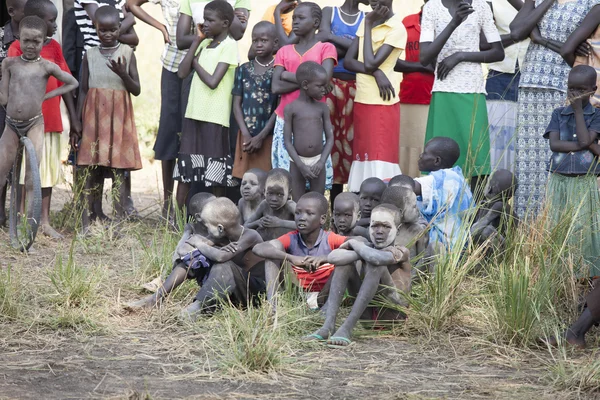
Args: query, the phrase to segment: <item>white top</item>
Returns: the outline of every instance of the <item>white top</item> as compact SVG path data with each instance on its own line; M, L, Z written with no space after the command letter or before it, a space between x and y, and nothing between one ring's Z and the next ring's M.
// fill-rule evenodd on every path
M508 73L516 73L517 60L520 67L523 65L528 46L531 40L527 39L525 40L514 44L505 48L505 56L504 60L499 62L488 64L488 68L499 72ZM509 26L517 14L517 10L513 8L507 0L491 0L492 7L495 23L500 35L505 35L510 34Z
M491 7L483 0L472 0L473 13L468 16L454 31L439 53L437 60L438 64L446 58L458 52L479 52L479 36L482 31L489 43L500 42L500 36L494 22ZM462 62L452 69L443 81L437 80L437 70L432 92L469 93L485 93L485 81L482 67L480 63ZM421 33L420 42L432 42L446 27L453 20L448 9L443 5L441 0L431 0L424 5L421 26Z

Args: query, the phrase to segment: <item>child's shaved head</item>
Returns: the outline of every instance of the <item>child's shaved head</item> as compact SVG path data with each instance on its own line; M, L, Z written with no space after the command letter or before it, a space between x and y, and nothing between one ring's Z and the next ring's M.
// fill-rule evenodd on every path
M273 184L279 184L289 189L291 186L291 181L292 179L290 174L286 169L276 168L271 170L267 173L266 186L269 186Z
M328 211L329 206L327 200L323 194L316 192L308 192L301 197L298 202L305 200L311 200L315 201L318 205L318 211L320 215L326 215Z
M435 137L426 143L425 148L419 160L419 167L421 171L433 171L443 169L452 168L459 158L460 156L460 147L456 141L448 137Z
M324 67L317 63L312 61L308 61L301 64L298 68L296 72L297 81L299 85L302 85L302 82L309 81L313 80L316 76L325 74L326 76L327 73Z
M399 186L409 188L413 190L415 189L415 183L414 179L407 175L406 175L400 174L402 175L397 175L390 179L389 184L388 182L388 187Z
M25 3L24 10L24 16L36 16L40 18L44 19L49 9L55 9L55 5L49 0L29 0Z
M337 204L345 203L352 204L354 209L354 213L358 213L360 209L360 203L359 198L355 193L349 192L343 192L336 196L334 203L334 209Z
M386 185L381 179L374 177L370 178L368 178L363 181L360 187L360 192L368 191L373 192L383 193L387 186Z
M591 86L596 86L597 77L597 73L595 69L588 65L578 65L573 67L569 74L568 78L570 82L576 79L576 80Z
M259 21L253 28L253 33L256 31L260 30L269 34L273 36L271 37L276 37L276 29L274 24L268 21Z
M21 31L25 29L28 29L40 32L43 37L46 37L47 30L47 26L44 20L36 16L27 16L22 19L19 26L19 30Z
M203 209L208 203L217 198L211 193L207 193L201 192L203 193L198 193L193 196L190 200L189 207L189 213L192 215L201 214Z
M238 207L229 199L225 197L220 197L208 202L202 211L202 220L209 222L220 223L226 228L240 224L240 215Z
M106 5L100 7L96 10L95 15L96 20L109 21L115 21L120 22L120 15L118 10L112 6ZM31 1L33 0L28 0Z

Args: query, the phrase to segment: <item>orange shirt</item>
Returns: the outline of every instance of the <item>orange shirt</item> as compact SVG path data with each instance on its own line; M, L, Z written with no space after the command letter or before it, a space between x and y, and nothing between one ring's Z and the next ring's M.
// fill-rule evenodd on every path
M292 19L293 11L281 15L281 22L285 32L288 36L292 30ZM274 12L277 5L273 5L268 8L263 16L262 20L270 22L275 24L274 16Z

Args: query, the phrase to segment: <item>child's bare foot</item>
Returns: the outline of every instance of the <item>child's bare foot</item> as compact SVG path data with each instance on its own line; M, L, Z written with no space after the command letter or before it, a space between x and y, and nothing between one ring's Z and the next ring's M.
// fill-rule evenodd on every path
M303 337L302 340L305 341L325 341L330 337L331 333L329 329L325 327L323 327L311 334Z
M156 293L158 290L162 285L162 281L160 277L156 278L150 282L146 283L142 285L142 288L152 293Z
M42 232L44 236L50 237L52 239L59 240L64 239L64 236L59 233L47 223L41 225L41 232Z
M574 346L579 349L584 349L586 348L586 344L584 336L582 335L577 334L570 329L567 329L567 331L565 337L567 343Z
M124 308L130 311L136 312L134 311L148 310L160 306L160 301L154 296L149 296L145 298L137 301L131 302L124 304Z
M199 317L200 317L202 308L200 303L201 302L195 301L187 307L182 310L179 315L180 319L185 321L192 322L196 322Z

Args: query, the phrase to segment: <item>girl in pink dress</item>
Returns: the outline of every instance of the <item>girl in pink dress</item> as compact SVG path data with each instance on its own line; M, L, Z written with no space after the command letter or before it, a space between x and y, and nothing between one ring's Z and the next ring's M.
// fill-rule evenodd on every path
M277 52L274 63L275 67L272 86L272 93L281 95L281 101L275 112L277 116L273 136L272 155L272 168L281 168L289 170L290 166L290 159L284 144L283 134L284 128L284 108L299 97L299 89L295 74L300 64L307 61L312 61L321 64L327 72L329 80L331 79L334 67L337 63L337 52L334 44L319 42L315 36L315 32L319 29L322 14L321 9L317 4L310 2L302 2L295 8L293 16L293 31L298 39L298 43L284 46ZM333 179L333 168L329 157L326 164L326 188L330 190Z

